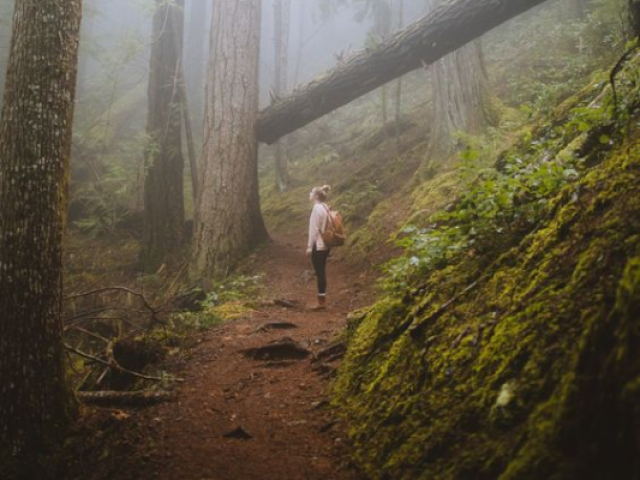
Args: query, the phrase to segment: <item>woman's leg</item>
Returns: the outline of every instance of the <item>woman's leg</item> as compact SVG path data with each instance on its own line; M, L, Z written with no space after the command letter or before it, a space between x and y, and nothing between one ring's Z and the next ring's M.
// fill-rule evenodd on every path
M314 248L311 257L317 279L318 296L325 297L327 292L327 287L326 268L327 260L329 255L329 251L319 251Z

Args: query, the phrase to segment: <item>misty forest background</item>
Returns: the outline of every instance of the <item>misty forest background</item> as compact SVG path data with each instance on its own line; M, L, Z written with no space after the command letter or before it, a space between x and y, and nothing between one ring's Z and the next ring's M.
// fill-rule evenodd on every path
M305 246L311 187L332 184L331 206L343 213L349 241L331 260L377 280L358 286L367 296L338 335L340 367L331 363L332 405L348 425L352 463L371 478L630 478L639 478L638 296L640 292L638 109L640 105L637 2L626 0L549 0L512 19L434 63L418 68L284 136L272 132L288 125L279 119L258 132L259 147L251 141L256 120L263 121L289 94L300 95L364 51L374 52L397 32L445 4L445 0L262 0L262 13L215 20L213 2L201 0L83 0L70 170L70 181L62 259L64 291L60 299L63 373L50 375L43 388L66 400L57 403L60 427L76 416L78 403L122 408L154 405L169 400L180 383L177 365L211 328L249 316L271 301L269 272L259 269L269 241L295 250ZM75 456L118 472L117 460L100 452L118 449L107 438L67 444L58 463ZM14 0L0 0L0 95L6 90ZM213 58L222 38L235 38L234 59L260 87L240 83ZM35 441L20 433L13 453L58 436L46 431ZM23 432L17 420L0 423L0 432ZM64 478L85 478L79 466L71 461ZM251 72L252 59L259 41L258 71ZM257 147L257 185L252 161Z

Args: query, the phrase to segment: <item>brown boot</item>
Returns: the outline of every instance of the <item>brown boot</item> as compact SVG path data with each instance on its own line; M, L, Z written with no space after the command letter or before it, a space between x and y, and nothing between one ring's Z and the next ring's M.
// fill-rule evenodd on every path
M321 311L325 311L327 309L326 304L326 296L322 296L318 295L317 299L318 301L317 305L311 308L311 311L317 312Z

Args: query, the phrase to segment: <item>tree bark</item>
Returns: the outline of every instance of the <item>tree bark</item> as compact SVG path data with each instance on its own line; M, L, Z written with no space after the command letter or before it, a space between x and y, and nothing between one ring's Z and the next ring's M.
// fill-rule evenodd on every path
M640 0L629 0L630 16L630 20L632 32L635 37L640 37Z
M275 46L275 71L274 92L277 98L279 98L288 92L288 53L290 20L291 4L290 0L274 0L274 6L275 34L274 38ZM288 170L287 153L286 148L282 140L275 143L275 167L276 187L281 193L288 189L290 179Z
M195 120L202 127L204 116L203 99L204 101L205 61L205 42L207 19L207 8L210 1L204 0L190 0L190 5L188 27L186 32L185 69L187 84L187 95L190 102L189 106Z
M81 0L18 0L15 5L12 40L3 109L0 121L0 312L0 464L4 468L10 463L31 458L60 440L74 414L75 403L65 375L62 339L61 303L62 299L62 241L65 227L70 154L81 10Z
M201 181L196 209L194 247L190 274L196 278L226 275L230 269L252 248L268 238L260 210L257 164L257 142L255 133L259 96L259 61L261 0L216 0L214 7L210 64L208 74L204 149L199 169Z
M258 140L269 144L377 88L409 72L434 62L465 45L495 27L541 3L546 0L458 0L443 5L402 31L394 35L375 48L362 51L306 85L299 88L291 95L266 108L260 113L257 126Z
M149 144L145 153L146 166L145 187L145 229L142 253L142 262L146 271L155 271L165 262L171 263L176 259L183 245L184 213L184 196L183 185L184 159L182 153L182 124L179 87L181 62L184 14L183 15L184 0L177 0L174 4L161 0L157 0L153 23L148 97L149 103L147 129Z
M5 77L7 66L8 55L11 37L11 23L13 4L8 0L0 0L0 108L2 107L3 101L3 96L5 85Z
M433 64L433 111L429 160L446 158L456 151L457 142L455 134L459 132L477 135L486 125L497 123L491 107L493 105L489 89L488 80L484 63L481 41L476 40Z

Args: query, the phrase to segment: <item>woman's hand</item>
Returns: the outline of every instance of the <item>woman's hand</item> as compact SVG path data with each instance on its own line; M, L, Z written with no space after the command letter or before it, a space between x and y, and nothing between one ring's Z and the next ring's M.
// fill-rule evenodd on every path
M312 248L308 247L306 251L306 253L307 257L311 257L312 253Z

